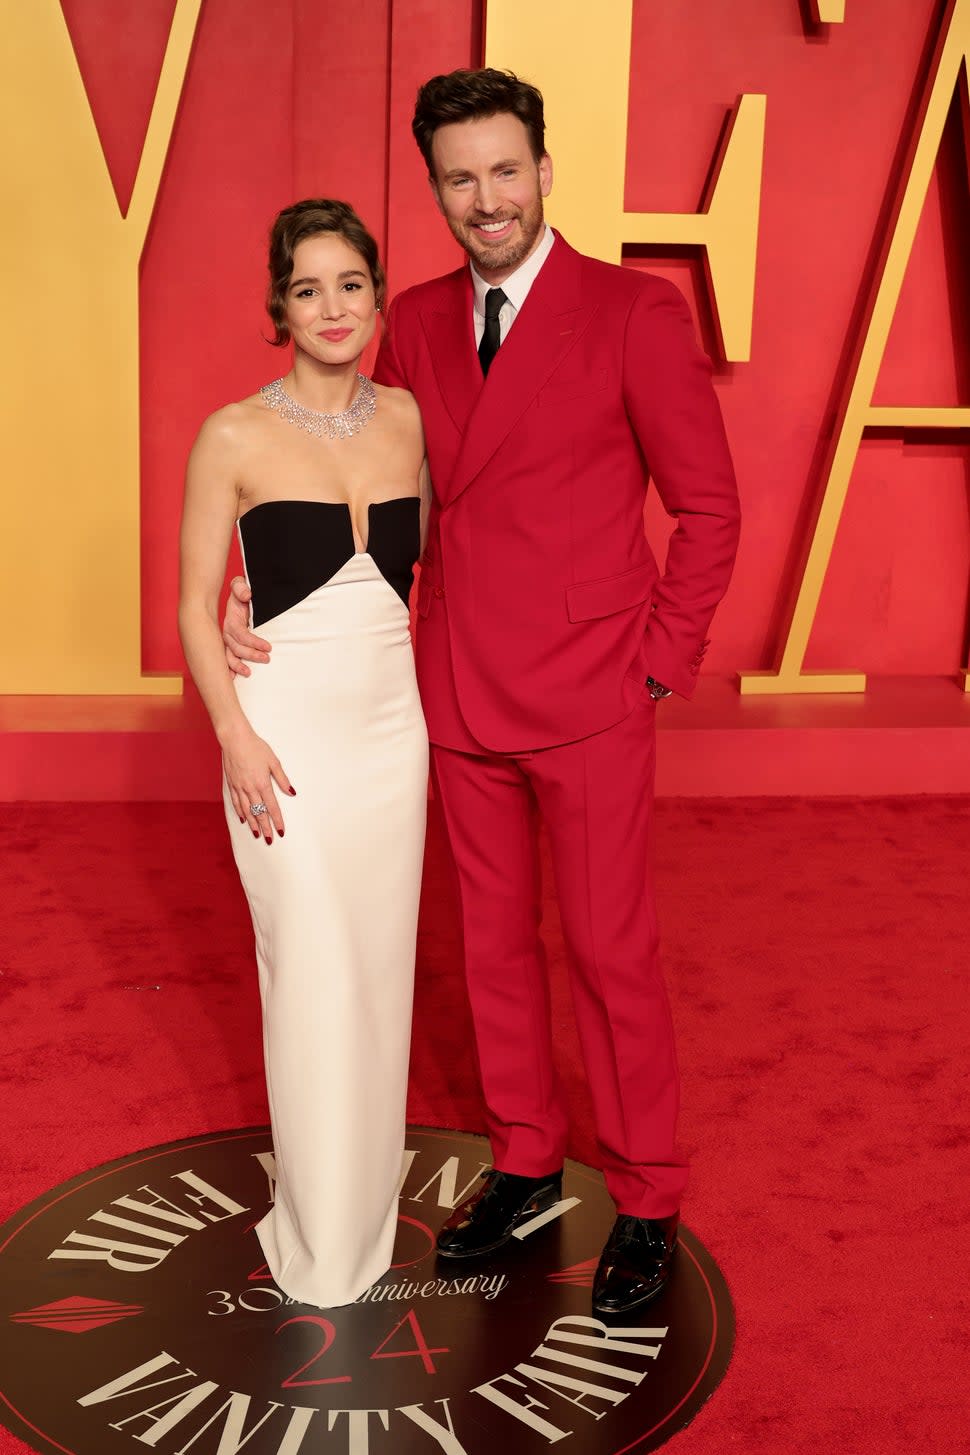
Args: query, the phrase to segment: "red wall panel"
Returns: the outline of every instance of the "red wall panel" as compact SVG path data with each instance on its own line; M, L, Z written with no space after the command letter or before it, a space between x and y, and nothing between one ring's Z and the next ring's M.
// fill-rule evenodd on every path
M109 171L122 212L127 211L175 6L175 0L141 0L136 8L127 0L60 0L88 95Z
M265 240L268 227L278 209L305 195L331 195L351 201L385 247L393 287L454 265L457 251L437 217L408 127L416 87L432 69L445 70L478 60L476 5L470 1L362 0L351 8L308 0L206 0L142 272L142 370L143 646L145 670L167 670L182 663L175 623L177 592L177 529L185 457L202 419L215 407L251 392L288 367L287 356L264 342Z

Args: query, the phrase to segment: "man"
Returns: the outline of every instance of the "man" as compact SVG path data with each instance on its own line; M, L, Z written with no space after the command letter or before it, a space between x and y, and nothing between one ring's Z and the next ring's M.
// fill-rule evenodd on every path
M540 93L514 76L489 69L434 77L419 92L413 127L439 208L470 264L399 295L391 308L375 378L413 391L422 410L434 495L418 594L417 669L433 750L433 772L457 870L468 982L494 1162L481 1188L447 1219L437 1245L444 1258L485 1254L504 1244L519 1222L559 1200L567 1124L553 1059L548 988L539 935L537 818L548 827L577 1017L605 1177L619 1213L596 1272L593 1301L598 1312L622 1313L654 1297L667 1281L687 1167L675 1148L678 1082L669 1009L658 966L650 845L656 703L672 691L690 697L707 643L706 630L730 577L739 533L737 491L707 358L696 348L689 313L678 291L657 277L582 257L544 223L543 201L553 186ZM676 523L662 576L643 535L643 503L650 476ZM228 634L231 648L252 659L252 639L239 627Z

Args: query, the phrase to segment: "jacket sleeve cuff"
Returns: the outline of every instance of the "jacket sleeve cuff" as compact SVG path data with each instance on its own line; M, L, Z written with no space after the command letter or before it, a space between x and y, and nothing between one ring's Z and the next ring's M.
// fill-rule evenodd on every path
M644 660L646 664L646 673L681 697L690 700L695 690L709 640L703 641L696 649L692 657L685 659L681 651L676 651L655 632L648 630L644 646Z

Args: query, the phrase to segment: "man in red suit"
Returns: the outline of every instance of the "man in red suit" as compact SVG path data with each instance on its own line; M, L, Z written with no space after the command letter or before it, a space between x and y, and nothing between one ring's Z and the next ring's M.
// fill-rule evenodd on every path
M433 774L457 869L468 984L494 1162L482 1185L445 1223L437 1243L441 1256L457 1258L492 1252L526 1219L558 1201L568 1126L553 1057L548 986L539 933L538 820L548 829L577 1017L605 1177L619 1214L595 1275L594 1305L599 1312L624 1312L652 1298L667 1282L687 1168L675 1145L678 1079L669 1009L658 965L650 851L656 710L671 691L689 698L706 648L709 623L729 581L739 535L737 490L707 358L697 348L687 307L677 289L654 276L581 256L543 221L543 200L553 185L539 91L509 74L489 69L434 77L420 90L413 125L439 206L469 265L405 292L393 302L374 378L412 391L422 410L434 495L418 593L417 670L433 751ZM645 539L642 507L650 478L675 524L662 574Z

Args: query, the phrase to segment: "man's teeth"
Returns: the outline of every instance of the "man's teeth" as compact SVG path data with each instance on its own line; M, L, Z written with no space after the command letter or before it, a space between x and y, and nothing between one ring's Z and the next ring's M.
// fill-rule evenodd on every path
M479 229L486 232L496 232L506 227L512 219L505 219L497 222L478 224Z

